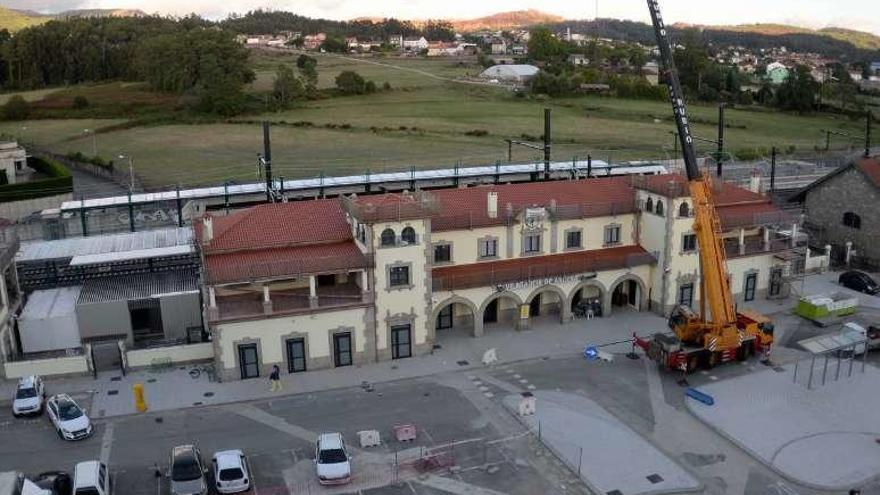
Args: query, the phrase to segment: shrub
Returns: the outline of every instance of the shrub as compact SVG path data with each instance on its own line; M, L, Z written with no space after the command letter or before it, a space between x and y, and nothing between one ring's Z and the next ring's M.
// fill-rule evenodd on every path
M392 89L392 88L391 84L387 81L383 83L382 88L383 90L388 91Z
M486 136L490 133L487 130L483 129L473 129L475 130L466 131L464 134L468 136L472 136L481 137Z
M377 91L377 87L374 81L370 80L365 83L365 93L369 94L374 93Z
M5 120L23 120L27 118L30 112L30 106L26 100L20 95L15 95L10 97L6 104L2 106L2 115Z
M81 95L77 95L73 100L72 107L74 109L83 109L88 107L90 103L86 97Z
M366 91L366 82L363 77L356 72L352 71L342 71L335 79L336 86L340 93L349 95L360 94L364 94Z

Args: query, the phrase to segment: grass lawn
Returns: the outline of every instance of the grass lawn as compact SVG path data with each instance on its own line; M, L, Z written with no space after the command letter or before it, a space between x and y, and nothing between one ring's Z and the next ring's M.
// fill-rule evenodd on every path
M0 122L0 131L62 152L77 151L92 155L93 140L82 129L98 129L98 154L109 160L124 152L134 157L134 168L148 187L216 183L226 180L245 181L256 179L256 154L263 148L259 120L274 120L272 144L276 174L291 177L334 175L425 167L484 164L507 159L506 138L537 140L543 132L543 107L553 108L553 156L557 161L590 154L600 159L670 158L674 125L667 102L614 99L595 96L539 101L518 97L505 89L454 82L455 78L478 70L449 60L379 58L369 61L397 66L393 67L317 53L321 86L332 87L332 80L341 70L355 70L380 85L387 80L394 89L370 95L330 98L302 103L292 110L245 116L223 123L142 125L123 129L126 119L176 114L176 98L145 91L142 85L118 83L77 87L47 93L34 104L41 118L63 111L77 93L88 97L91 106L64 115L80 118L32 120L27 122ZM833 129L856 136L863 132L863 123L829 115L800 116L759 109L728 109L725 139L728 150L739 151L774 146L808 151L825 144L821 129ZM689 105L695 135L709 139L715 138L717 110L714 106ZM259 53L255 59L259 77L253 87L270 86L277 63L294 63L295 55ZM514 147L514 162L538 159L539 151ZM698 143L698 154L705 155L715 150L712 144ZM837 148L849 145L841 138L833 143Z

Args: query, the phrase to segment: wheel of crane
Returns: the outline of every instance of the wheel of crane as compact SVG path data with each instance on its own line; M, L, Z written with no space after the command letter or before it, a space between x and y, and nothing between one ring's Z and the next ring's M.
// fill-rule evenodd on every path
M748 358L749 352L748 347L749 349L749 343L745 343L739 347L736 352L736 361L744 361Z

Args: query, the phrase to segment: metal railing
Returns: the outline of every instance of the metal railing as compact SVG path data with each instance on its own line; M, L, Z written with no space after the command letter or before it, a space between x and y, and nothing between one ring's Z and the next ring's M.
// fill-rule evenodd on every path
M283 259L270 262L254 263L243 261L237 261L233 262L218 260L210 255L206 257L205 277L208 284L221 284L241 282L248 282L297 276L348 272L348 271L374 267L374 257L372 253L361 253L356 256L328 256L311 258ZM219 258L224 255L214 255Z

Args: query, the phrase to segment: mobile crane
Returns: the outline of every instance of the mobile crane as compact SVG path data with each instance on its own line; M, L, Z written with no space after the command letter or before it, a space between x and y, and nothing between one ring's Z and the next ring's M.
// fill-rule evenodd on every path
M714 205L712 182L708 174L701 174L697 162L686 108L666 29L656 0L647 0L674 115L685 166L689 190L694 206L695 219L694 228L697 237L701 270L701 285L700 312L696 313L687 306L677 306L672 310L668 323L674 335L659 333L647 340L634 335L634 343L644 350L647 356L665 368L687 373L704 367L709 368L723 362L747 359L749 355L760 352L767 360L773 340L773 326L769 319L756 313L746 311L736 312L729 284L726 257L721 234L720 220Z

